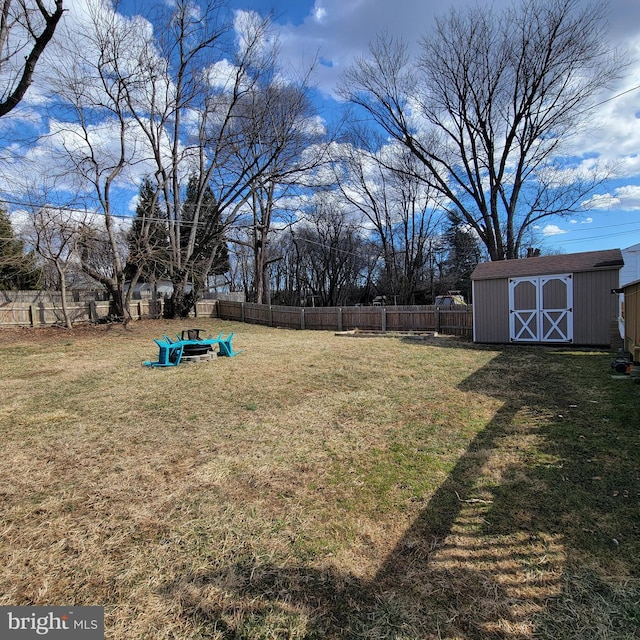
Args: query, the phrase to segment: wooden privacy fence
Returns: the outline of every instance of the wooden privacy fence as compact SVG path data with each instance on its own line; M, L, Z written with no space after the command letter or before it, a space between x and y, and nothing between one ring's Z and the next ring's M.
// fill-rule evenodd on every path
M432 331L469 338L473 335L472 306L439 307L435 306L309 307L294 307L205 299L198 301L193 316L223 319L282 328L339 331L353 330L398 332L411 331ZM62 325L64 321L60 300L42 296L30 302L0 299L0 326L43 326ZM109 302L92 301L76 302L70 300L66 305L73 324L108 321L114 309ZM133 300L128 308L133 320L159 318L163 316L164 300Z
M64 324L64 317L60 300L55 300L51 298L43 298L31 303L7 300L0 301L0 326L28 326L35 327L60 325ZM73 323L96 323L108 321L114 311L110 302L91 301L81 302L75 302L70 300L67 304L67 310ZM145 299L132 301L129 306L129 311L132 319L136 320L158 318L163 317L164 299L155 300ZM217 300L202 300L197 302L197 311L195 315L199 317L217 317Z
M61 303L49 300L36 302L31 304L18 302L0 303L0 326L30 326L34 327L60 325L65 323ZM74 324L78 323L99 322L108 320L113 313L113 308L110 302L91 301L85 302L75 302L69 301L66 306L70 319ZM148 300L131 302L130 308L131 316L135 319L158 317L159 302Z
M357 329L364 331L432 331L469 338L473 336L472 305L447 307L428 306L356 307L292 307L223 301L218 301L218 317L222 319L292 329L307 329L341 331Z

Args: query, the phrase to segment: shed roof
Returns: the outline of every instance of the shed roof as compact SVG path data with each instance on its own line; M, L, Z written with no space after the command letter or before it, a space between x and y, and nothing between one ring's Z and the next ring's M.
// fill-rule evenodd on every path
M625 264L620 249L608 250L526 258L488 262L484 262L477 265L471 276L473 280L499 279L513 277L521 277L606 270L611 269L619 269Z

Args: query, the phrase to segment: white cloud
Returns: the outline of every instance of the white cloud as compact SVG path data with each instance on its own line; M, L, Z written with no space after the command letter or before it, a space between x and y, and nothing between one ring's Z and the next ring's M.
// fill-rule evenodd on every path
M615 192L616 196L620 199L622 208L630 210L635 210L640 209L640 186L636 185L627 185L616 189Z
M343 72L360 56L367 55L369 43L382 31L402 38L415 52L420 39L433 28L435 17L448 11L461 9L469 3L463 0L442 0L438 4L419 0L315 0L305 20L295 25L290 22L280 26L281 54L293 64L311 63L315 58L326 62L317 66L313 80L324 93L335 96L335 89ZM594 169L610 178L637 179L640 173L640 90L634 90L640 76L640 4L637 0L609 0L610 18L609 23L612 46L620 51L628 50L631 63L617 84L604 91L596 100L602 102L584 127L577 131L564 150L572 157L572 164L554 173L555 180L568 185L582 178L589 177ZM636 207L627 195L617 194L593 199L591 204L599 208L611 208L621 202L626 206ZM493 6L496 12L511 4L510 0L494 0Z
M215 87L221 89L230 91L233 89L239 70L237 66L231 63L227 59L223 59L210 66L206 72L206 78L211 87Z
M316 22L320 23L324 22L327 16L327 12L325 8L321 6L318 2L316 2L312 12L313 17Z
M401 37L413 48L434 25L434 16L446 13L450 8L461 9L469 4L467 0L441 0L438 4L421 0L306 0L308 11L305 19L297 23L274 24L274 33L265 34L265 47L277 33L284 67L300 68L320 57L325 63L317 65L316 76L311 80L325 93L332 94L343 71L359 56L366 55L369 43L382 31ZM579 133L572 147L574 157L581 158L580 170L592 166L595 161L614 163L616 177L629 176L628 182L640 175L640 91L631 91L599 106L589 129ZM612 34L617 45L630 48L637 61L628 69L627 77L602 96L602 100L631 89L637 84L640 73L640 4L637 0L610 0ZM630 184L593 197L586 203L596 210L619 208L633 211L640 210L640 188ZM101 3L105 11L113 12L110 0L74 0L69 3L64 19L70 29L56 33L56 38L64 50L66 37L81 23L87 23L91 14L89 7ZM45 95L36 83L28 93L29 99L15 115L14 123L21 117L25 123L47 130L37 108L42 104ZM209 69L209 78L214 86L223 87L237 69L227 60L223 60ZM257 15L247 10L239 10L234 14L236 34L251 33ZM41 80L51 74L51 65L60 65L60 58L51 57L37 68ZM31 150L30 157L48 158L50 154L41 145ZM565 233L558 225L549 225L541 231L547 236ZM101 146L104 153L114 153L105 130L105 138ZM493 5L497 11L511 4L511 0L494 0ZM0 122L0 136L10 124L3 118ZM151 24L140 19L145 28L152 29ZM244 0L234 0L235 6L241 7ZM144 165L140 165L135 172L143 173ZM15 185L15 177L8 182Z
M426 2L421 0L316 0L309 7L307 18L299 24L286 23L278 26L283 47L280 52L292 64L299 63L301 58L311 60L319 56L330 62L330 66L321 65L318 69L316 80L321 89L330 95L334 91L340 75L358 56L366 55L369 43L373 41L376 35L384 32L401 38L415 50L421 38L435 27L435 17L445 15L450 9L460 10L473 3L463 0L441 0L437 2ZM638 35L637 27L640 23L640 3L636 0L609 0L611 33L615 46L621 46L624 40ZM512 5L511 0L494 0L491 4L497 12ZM631 72L629 78L638 78L637 74Z
M587 208L598 210L609 210L614 208L629 211L635 211L640 210L640 186L636 185L629 185L615 188L612 193L598 194L592 197L584 203Z
M605 210L620 206L620 199L609 193L604 194L596 194L582 204L589 209Z
M553 224L549 224L542 228L542 234L547 237L549 236L560 235L568 232Z

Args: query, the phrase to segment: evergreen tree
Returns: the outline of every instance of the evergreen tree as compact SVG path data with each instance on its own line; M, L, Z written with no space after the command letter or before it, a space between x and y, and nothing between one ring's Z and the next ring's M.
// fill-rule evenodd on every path
M140 187L138 204L136 208L136 216L127 237L129 252L127 263L127 278L131 279L139 270L139 276L142 280L153 283L169 276L168 266L170 254L167 225L163 217L162 211L157 205L157 194L149 178L145 178Z
M42 272L37 266L34 251L25 252L24 242L15 237L9 216L4 210L0 209L0 290L29 290L41 288Z
M468 303L471 299L471 275L481 257L480 240L464 221L462 215L456 211L448 211L449 222L444 234L444 238L448 249L448 254L444 267L444 276L447 281L448 289L459 290Z
M196 294L205 287L209 276L225 274L229 269L229 257L228 250L224 237L224 227L216 198L208 184L203 191L199 188L198 175L192 175L188 182L180 230L180 237L181 247L184 251L190 242L195 214L199 207L198 226L195 230L193 250L193 269L191 275L192 285ZM202 193L200 203L198 199L198 193Z

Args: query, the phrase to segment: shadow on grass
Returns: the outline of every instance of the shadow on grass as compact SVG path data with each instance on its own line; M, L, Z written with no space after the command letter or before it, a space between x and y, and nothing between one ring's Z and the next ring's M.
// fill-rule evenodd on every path
M462 638L472 640L490 638L634 638L640 619L637 582L630 592L636 599L623 598L610 580L615 575L637 580L639 546L637 428L624 421L638 418L624 407L632 391L619 389L620 412L612 417L591 385L597 378L606 381L605 359L573 353L507 348L484 367L464 380L460 390L491 395L503 401L502 407L475 439L372 578L364 580L351 574L305 566L285 567L244 559L224 569L186 577L168 587L167 596L178 599L184 613L206 638ZM579 568L589 556L594 559L588 567ZM218 597L206 597L213 587Z

